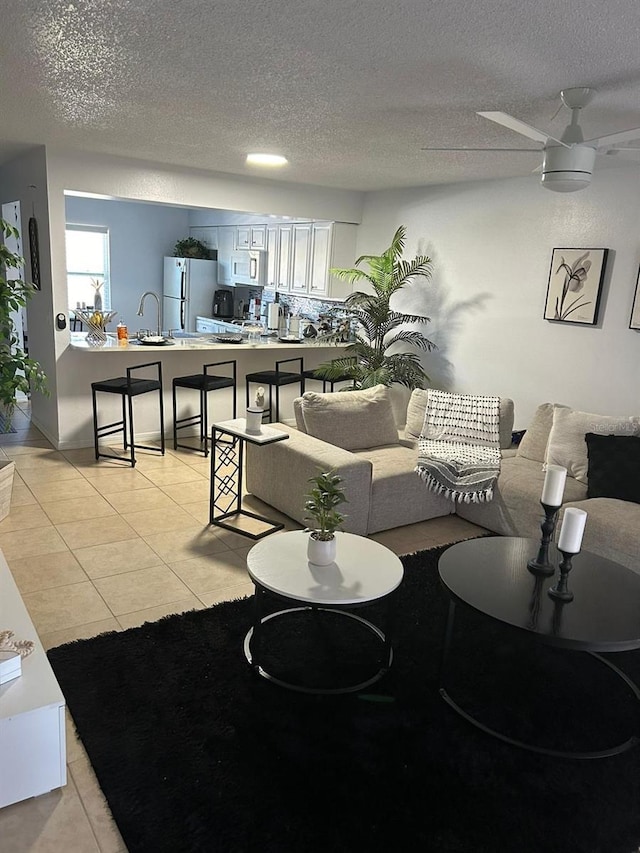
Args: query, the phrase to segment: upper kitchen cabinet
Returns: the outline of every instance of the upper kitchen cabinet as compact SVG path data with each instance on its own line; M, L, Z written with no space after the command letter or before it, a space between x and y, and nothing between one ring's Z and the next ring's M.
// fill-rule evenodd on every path
M235 247L236 235L237 230L235 226L218 226L217 231L218 259L218 283L224 285L233 285L231 258Z
M291 291L313 297L344 300L352 291L352 285L330 274L332 268L352 268L355 260L357 226L345 223L328 223L313 223L308 226L302 226L294 241L293 253L295 257L293 263L294 270ZM308 231L301 230L305 227Z
M297 224L293 226L291 265L291 294L309 294L309 274L312 238L312 224Z
M235 238L235 249L240 250L253 249L264 250L266 247L266 225L257 225L255 226L237 226Z
M268 226L266 230L267 264L267 286L282 292L289 292L291 283L292 233L292 225L283 225L279 226Z

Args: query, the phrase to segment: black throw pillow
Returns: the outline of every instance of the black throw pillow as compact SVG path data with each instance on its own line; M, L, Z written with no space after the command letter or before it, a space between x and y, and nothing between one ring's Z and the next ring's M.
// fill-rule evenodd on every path
M640 504L640 437L632 436L604 435L588 433L585 436L588 454L588 498L602 497L615 498Z

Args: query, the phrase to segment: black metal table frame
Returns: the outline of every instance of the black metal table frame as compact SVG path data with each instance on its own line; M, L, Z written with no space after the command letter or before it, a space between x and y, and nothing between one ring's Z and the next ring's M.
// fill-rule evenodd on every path
M553 757L573 759L595 759L609 757L625 752L638 744L640 739L637 735L632 735L625 741L604 750L588 751L567 751L541 747L510 737L486 725L466 711L450 696L445 686L445 672L450 649L455 619L456 601L448 590L450 599L439 672L440 695L449 706L464 719L483 732L508 744L529 751ZM640 689L628 676L612 663L596 652L586 649L582 650L604 664L620 678L635 696L636 700L640 703ZM468 605L474 612L479 613L477 609ZM489 619L494 618L487 614L482 614ZM560 651L576 651L565 648Z
M249 439L229 433L214 426L211 432L212 447L210 477L210 512L209 523L239 534L254 540L258 540L284 528L284 523L277 522L255 513L242 509L242 485L244 454L244 441ZM227 518L248 517L259 521L267 525L267 529L256 534L226 522ZM218 497L232 495L231 510L220 507L216 499L216 494ZM231 474L219 475L220 468L231 464L233 470ZM272 440L259 442L261 445L283 440L280 436ZM218 438L218 434L231 436L231 440ZM216 509L221 511L219 515L215 515Z
M390 670L393 660L393 650L391 640L394 617L397 588L382 598L354 604L313 604L306 602L298 602L298 606L289 607L263 616L265 595L287 603L296 602L296 600L267 589L254 580L255 591L254 600L254 623L244 639L244 654L256 674L277 685L297 692L326 695L352 693L361 691L378 681ZM374 675L356 684L335 688L313 688L285 681L265 670L260 663L263 640L262 633L262 626L271 620L302 611L307 611L315 613L330 612L356 621L379 638L382 644L382 653L380 659L380 667ZM348 612L349 610L373 605L386 601L386 623L384 632L371 622L358 615Z

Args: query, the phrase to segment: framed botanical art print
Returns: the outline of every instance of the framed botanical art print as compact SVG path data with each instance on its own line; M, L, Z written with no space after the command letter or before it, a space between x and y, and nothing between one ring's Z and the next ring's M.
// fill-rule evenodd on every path
M545 319L563 322L596 325L608 250L600 248L593 249L557 248L553 250L544 315Z
M629 327L631 329L640 329L640 271L639 269L636 285Z

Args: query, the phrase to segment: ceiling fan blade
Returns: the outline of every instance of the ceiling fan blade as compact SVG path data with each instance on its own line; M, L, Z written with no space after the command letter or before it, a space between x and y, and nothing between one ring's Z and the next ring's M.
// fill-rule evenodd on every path
M545 132L539 130L505 113L498 111L480 111L476 114L495 122L529 138L539 142L545 145L550 141L568 148L572 146L551 136Z
M636 140L640 139L640 128L633 128L628 130L588 140L585 140L585 144L596 143L598 148L605 147L630 140Z
M493 152L499 151L502 152L513 152L540 153L541 149L508 148L475 148L471 147L463 148L455 148L451 147L447 148L441 147L424 147L420 150L427 151L439 151L468 152L488 151Z
M623 159L632 159L636 160L640 159L640 148L612 148L608 150L596 152L599 154L607 156L615 156L620 157Z

